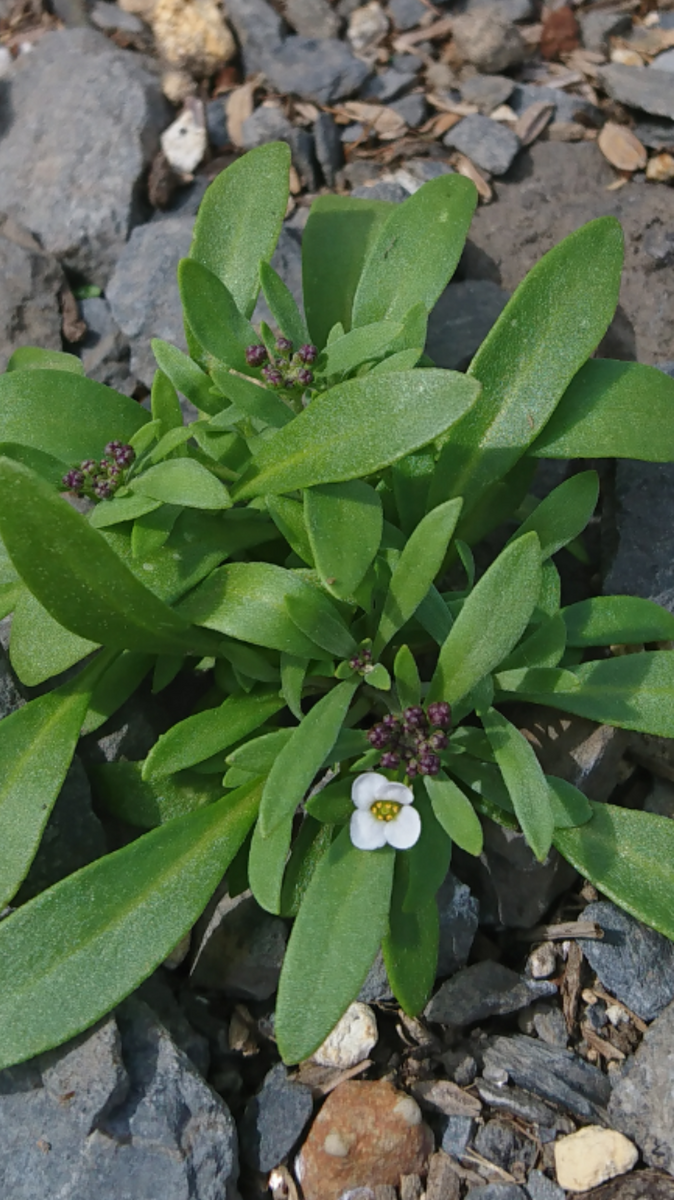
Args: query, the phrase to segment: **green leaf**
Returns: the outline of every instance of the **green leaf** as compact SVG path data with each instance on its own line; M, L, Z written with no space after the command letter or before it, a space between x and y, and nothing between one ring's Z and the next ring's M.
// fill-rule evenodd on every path
M25 877L36 852L49 815L58 796L75 749L94 683L109 659L102 655L87 669L58 689L36 699L11 713L0 721L0 844L2 848L2 873L0 877L0 905L3 910L14 896Z
M674 380L656 368L638 363L595 359L584 364L570 383L550 419L529 450L530 455L553 458L586 457L590 458L617 457L649 461L668 462L674 460Z
M318 863L307 889L290 937L280 979L276 1010L276 1033L281 1054L285 1063L296 1063L310 1056L322 1043L359 991L387 930L395 855L390 847L370 852L358 850L352 844L346 827Z
M584 824L592 818L592 810L590 802L580 790L564 779L550 775L546 775L546 780L548 784L551 806L554 818L555 829L576 827Z
M282 708L285 702L273 689L267 689L245 696L230 696L218 707L197 713L176 724L158 739L147 757L143 770L143 779L160 778L195 765L226 749L246 737Z
M535 667L525 667L499 671L494 677L495 688L504 693L512 693L522 698L527 697L531 694L551 696L556 693L577 693L580 688L578 678L572 671L561 668Z
M300 721L304 718L301 706L303 684L309 663L308 659L282 652L280 661L282 694L286 704L293 715Z
M584 663L563 674L575 680L575 687L566 686L562 683L552 691L530 687L517 688L519 697L583 716L598 722L666 737L674 737L674 653L669 651L639 653Z
M266 388L241 375L234 374L215 363L212 370L213 378L223 394L235 404L237 410L246 415L257 419L274 428L282 428L294 419L294 414L279 396Z
M188 623L139 582L112 550L101 533L91 527L87 521L33 473L5 458L0 461L0 533L16 568L35 597L61 625L84 638L115 648L164 653L209 651L213 641L204 639L199 630L190 631Z
M178 268L178 281L182 305L188 325L202 347L211 355L227 365L246 372L247 368L245 349L256 340L255 330L238 310L234 299L224 283L208 268L192 258L181 259Z
M264 786L259 819L261 834L265 837L294 813L334 745L359 681L343 681L321 698L304 718L276 759Z
M101 458L105 444L114 439L126 442L149 420L149 414L135 401L103 385L68 371L34 369L11 372L0 376L0 442L17 443L35 448L69 464L88 458Z
M151 404L152 418L161 422L164 434L173 429L180 429L183 425L183 416L177 392L175 386L166 374L159 369L154 376L151 394Z
M294 813L280 822L268 835L264 835L259 821L256 823L251 842L248 864L249 886L259 905L270 913L280 914L283 879L290 850Z
M289 740L293 733L293 728L288 729L278 729L261 735L240 746L227 756L226 760L228 764L236 766L257 776L266 776L272 768L276 759Z
M234 666L236 670L244 673L251 679L268 683L278 683L280 679L279 667L270 661L268 656L248 645L235 641L224 640L219 646L219 654Z
M341 658L346 658L355 653L358 647L352 635L342 621L337 609L330 605L329 601L316 590L314 594L290 595L286 598L285 607L292 621L304 635L329 654Z
M320 605L330 618L334 611L332 604L319 590L296 573L267 562L229 563L215 572L180 605L180 610L198 625L203 625L237 639L309 659L316 657L316 646L297 626L287 611L286 600L292 596L303 597L316 608Z
M623 234L617 219L604 216L585 225L547 253L527 275L501 314L471 363L468 374L483 383L481 402L455 427L442 450L431 495L431 504L462 494L467 512L488 486L505 475L542 431L572 379L596 347L610 324L618 299L623 252Z
M145 558L152 555L166 543L177 520L183 510L180 506L172 504L163 504L158 508L137 519L134 523L131 540L132 553L135 558Z
M204 466L190 458L168 460L151 467L141 475L134 479L132 486L135 492L166 503L194 508L215 510L231 507L232 503L227 488Z
M71 667L98 647L98 642L80 637L61 626L27 589L23 589L16 601L10 636L10 661L21 682L30 687L35 686Z
M175 457L186 457L185 443L193 437L193 426L182 426L171 428L161 435L156 445L151 451L143 467L156 464L178 451Z
M390 471L396 505L402 530L406 537L410 535L423 518L427 510L428 491L435 467L435 460L432 454L424 453L410 454L394 464Z
M152 668L155 658L151 655L125 651L117 655L95 684L85 718L82 724L82 736L93 732L106 722L133 693ZM177 660L182 665L182 659Z
M556 667L562 658L566 647L566 627L561 614L557 612L554 616L547 618L527 637L513 651L500 665L500 673L521 668Z
M197 812L174 820L74 874L23 906L0 924L0 1067L10 1066L66 1041L104 1015L152 973L196 922L255 818L260 788L253 785Z
M300 502L284 496L267 496L266 501L266 506L274 523L297 556L311 567L315 566L313 554L310 544L304 516L304 505Z
M665 817L591 801L592 819L582 827L563 829L555 831L554 843L559 852L604 894L633 916L659 931L670 939L674 939L674 822Z
M489 709L482 717L482 721L513 804L513 808L528 842L540 862L544 861L552 843L554 828L554 819L548 783L532 747L523 734L502 715L494 709Z
M194 230L190 256L214 272L231 293L240 312L247 317L252 314L259 289L259 268L261 260L267 262L271 259L279 236L288 201L290 150L284 142L273 142L253 150L237 160L214 179L201 203Z
M364 677L369 686L386 691L390 690L391 686L391 678L389 672L382 663L378 663L366 670Z
M351 329L351 314L353 299L364 262L382 224L394 209L393 203L377 200L355 199L346 196L324 195L313 202L302 240L302 262L305 311L312 342L322 349L335 326L339 325L338 336Z
M429 312L454 272L460 258L477 200L477 192L472 182L458 174L441 176L427 183L394 210L380 229L365 262L353 303L353 325L360 326L386 319L401 319L415 304L422 303Z
M331 825L336 824L342 824L348 821L354 811L354 807L351 797L353 779L346 776L332 782L310 797L305 804L306 812L320 821Z
M310 816L305 816L285 871L280 906L281 915L288 918L296 916L318 862L328 850L331 844L333 831L331 826L321 823Z
M402 335L404 327L400 321L381 321L356 328L330 343L326 350L321 372L330 377L337 375L343 376L365 363L381 358L392 344Z
M424 781L431 803L435 817L451 840L470 855L478 856L482 853L483 843L482 826L472 805L463 792L452 780L426 777Z
M421 819L421 833L416 843L408 850L398 852L398 858L402 861L401 878L404 882L400 892L399 902L404 912L414 912L426 906L436 894L446 876L450 865L452 846L451 841L443 827L436 817L428 797L423 789L417 785L415 789L415 804Z
M413 912L404 911L400 902L400 888L397 884L401 860L398 856L389 919L389 929L382 943L383 956L387 974L393 992L404 1011L411 1016L418 1014L423 1008L434 986L438 960L439 934L439 919L436 899L432 898Z
M332 593L341 598L352 596L362 581L379 548L382 534L383 518L381 499L373 487L358 478L348 482L323 485L307 489L304 494L304 517L314 562L324 584Z
M479 761L467 755L452 755L448 760L447 769L478 796L507 812L514 812L511 798L503 780L499 767L489 762Z
M421 356L421 348L412 348L391 355L373 366L371 372L373 374L383 374L408 371L417 365Z
M632 596L602 596L579 602L562 609L561 614L566 627L568 646L579 647L622 644L634 644L674 640L674 616L667 610L653 601Z
M84 376L84 369L81 360L76 356L69 353L53 350L48 350L36 347L26 346L15 350L10 357L6 368L7 372L34 369L47 369L65 371Z
M63 477L69 464L41 450L32 447L10 442L0 442L0 456L7 457L24 465L34 471L49 484L60 491L64 490Z
M461 511L462 502L460 498L439 506L426 515L409 538L393 570L374 644L374 652L377 657L394 635L414 614L426 597L441 566Z
M222 397L218 398L213 392L213 385L208 375L191 358L176 347L159 339L152 339L151 344L152 350L159 367L178 391L184 395L201 411L214 415L220 412L224 406Z
M261 262L260 267L260 280L265 299L279 330L293 343L296 350L302 345L309 343L309 333L304 319L290 290L272 267L266 262Z
M160 507L161 502L139 495L129 495L121 498L117 497L98 503L91 511L89 515L89 522L94 529L108 528L116 524L136 519L154 511Z
M529 533L505 549L486 571L466 600L442 648L428 695L429 700L444 699L454 704L475 687L483 677L493 671L518 642L530 619L540 591L541 575L539 543L535 533Z
M511 540L511 542L531 531L536 533L540 541L542 559L546 559L579 535L588 523L596 506L599 493L599 481L596 471L587 471L573 476L554 489L535 509L531 515L525 520Z
M189 772L150 781L142 779L143 762L121 762L94 764L88 770L96 797L112 815L136 827L151 829L202 808L221 799L223 791L219 779Z
M407 645L402 645L397 652L394 662L394 673L396 688L401 709L419 705L421 697L421 683L416 662L412 653Z
M415 370L382 376L369 375L343 383L316 398L293 422L262 446L232 493L237 500L270 493L280 493L327 483L345 481L373 473L426 444L447 430L476 401L479 386L456 373L434 370Z

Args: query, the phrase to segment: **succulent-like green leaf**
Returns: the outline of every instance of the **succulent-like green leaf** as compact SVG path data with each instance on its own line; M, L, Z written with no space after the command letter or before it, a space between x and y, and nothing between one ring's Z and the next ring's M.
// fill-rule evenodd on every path
M134 479L132 485L134 492L168 504L200 509L215 510L229 508L232 503L227 488L204 466L190 458L168 460L151 467Z
M176 347L159 339L153 339L151 344L154 355L159 367L178 391L184 395L201 411L214 415L220 412L224 406L224 399L215 394L211 380L198 364Z
M361 480L355 479L347 482L321 485L306 490L304 494L304 516L313 558L317 569L326 587L338 597L351 597L362 581L379 548L383 525L382 503L380 497L373 487Z
M304 319L290 290L269 263L263 261L260 265L260 279L264 295L275 322L282 334L292 342L296 351L301 345L309 343L309 333Z
M168 776L158 780L144 780L142 776L143 762L119 762L91 765L89 774L96 797L112 815L131 825L145 829L151 829L204 807L222 798L223 790L219 778L193 772L183 772L176 776Z
M294 414L278 395L266 388L259 386L250 379L227 370L215 363L212 370L213 378L224 395L233 402L239 412L262 421L273 428L281 428L294 420Z
M561 610L567 633L567 641L570 646L579 647L621 644L634 644L674 640L674 617L669 611L653 601L633 596L600 596L576 603Z
M407 645L403 645L399 649L394 660L394 677L400 705L402 709L420 704L421 695L421 683L415 658Z
M176 388L170 378L159 369L155 374L153 381L151 395L152 419L161 421L164 434L171 430L182 427L183 423L183 416Z
M201 346L211 355L228 366L245 372L247 366L245 348L257 340L254 329L241 314L231 293L219 277L200 262L187 257L178 264L178 280L181 298L187 324Z
M504 780L512 801L513 808L528 842L539 860L544 860L551 846L554 830L554 817L551 804L548 783L532 747L523 734L502 715L494 709L489 709L482 717L482 721Z
M439 922L437 903L433 897L413 912L404 911L399 899L402 888L398 884L400 856L396 863L396 873L389 917L389 929L381 944L388 978L393 992L404 1011L411 1016L418 1014L423 1008L434 985L438 962Z
M586 526L595 509L599 493L599 481L596 471L586 471L572 476L557 487L540 503L523 523L510 541L513 541L531 531L536 533L540 542L542 559L548 558L579 535Z
M284 699L274 689L266 689L246 696L230 696L220 706L197 713L176 724L158 739L147 757L143 770L143 779L161 778L195 765L226 749L250 734L284 706Z
M426 777L424 781L436 819L453 842L466 852L475 856L481 854L483 845L482 827L473 806L460 788L451 779Z

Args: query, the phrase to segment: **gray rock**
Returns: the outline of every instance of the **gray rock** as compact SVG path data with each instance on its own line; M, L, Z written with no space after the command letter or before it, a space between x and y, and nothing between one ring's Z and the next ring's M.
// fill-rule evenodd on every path
M219 96L205 104L205 119L208 138L211 146L218 148L226 145L230 142L226 111L226 97Z
M18 686L17 680L11 667L8 656L3 646L0 645L0 720L20 707L24 701Z
M266 105L262 104L242 124L242 135L243 145L246 150L252 149L274 140L289 140L293 127L280 109L274 105Z
M210 1063L210 1052L208 1038L192 1026L186 1014L188 1006L183 1000L179 1003L167 981L167 975L164 968L160 967L137 989L135 996L147 1004L168 1032L178 1048L190 1059L197 1070L205 1078L208 1074ZM221 1035L222 1030L226 1035L226 1026L222 1023L213 1039L218 1049L228 1048L229 1044ZM188 992L184 999L194 1000L190 1013L195 1010L198 1000Z
M284 13L289 23L299 35L311 38L330 38L338 36L341 25L340 18L327 0L284 0Z
M637 123L634 128L634 133L643 144L652 150L674 152L674 122L656 118L652 120Z
M272 53L267 51L261 65L270 84L281 92L295 94L301 98L321 104L330 104L357 92L371 72L370 68L353 55L346 43L334 38L314 39L291 35Z
M42 250L37 240L10 217L3 222L0 218L0 276L2 283L0 294L0 371L4 371L13 351L21 346L36 345L46 349L61 350L61 316L59 306L59 292L65 281L61 268L56 260Z
M355 198L383 200L393 203L402 203L409 194L406 188L399 183L391 181L380 181L373 184L356 187L350 194Z
M391 103L389 107L401 117L411 129L415 129L422 125L426 118L428 110L427 102L424 93L413 93Z
M393 100L414 83L416 75L412 73L399 71L392 66L375 75L366 81L360 92L360 96L363 100L386 104Z
M284 922L261 909L250 893L244 893L232 899L226 893L218 902L214 909L202 922L198 936L191 978L193 986L217 990L229 995L249 1000L264 1000L273 995L277 985L284 954L287 934Z
M329 188L334 186L336 173L343 167L344 157L339 128L329 112L320 112L316 120L313 128L316 156L321 168L325 182Z
M674 613L674 532L671 522L663 519L663 513L674 511L674 467L670 464L652 463L618 460L615 475L615 516L617 531L617 548L604 582L605 594L634 594L654 600Z
M299 307L303 309L301 242L299 235L286 224L282 228L277 246L271 261L271 265L289 289ZM264 320L274 328L276 324L262 294L260 294L252 318L253 324L257 326Z
M422 0L389 0L388 13L392 20L396 29L401 32L409 30L417 26L422 18L428 11Z
M240 1128L242 1157L253 1170L265 1172L280 1164L290 1153L300 1137L313 1112L313 1102L311 1089L304 1085L290 1081L285 1067L280 1062L266 1075L262 1088L247 1105Z
M517 22L529 20L535 17L536 8L532 0L468 0L466 11L471 13L486 9L495 10L506 19L512 22Z
M674 998L674 943L662 935L644 925L608 901L591 903L583 912L583 919L598 923L604 931L604 938L596 941L584 940L580 942L583 952L605 989L645 1021L652 1021Z
M439 1126L441 1133L441 1149L447 1154L454 1158L460 1159L465 1153L472 1139L475 1128L475 1121L471 1116L451 1115L440 1121Z
M508 102L513 111L519 116L532 104L536 102L551 103L555 105L554 119L559 122L574 122L578 113L582 113L595 124L600 125L604 117L597 107L582 97L566 92L561 89L538 85L517 83L513 89Z
M288 140L290 146L292 163L297 171L303 185L309 192L316 192L319 186L318 167L314 137L312 133L305 129L294 127Z
M91 22L102 31L116 30L132 34L142 34L146 28L142 21L133 13L124 11L118 4L109 2L109 0L96 0L91 10L90 15Z
M147 1007L137 1000L127 1001L117 1017L122 1046L112 1019L66 1046L0 1074L0 1122L3 1132L3 1152L0 1158L0 1193L15 1200L34 1200L35 1196L62 1196L78 1200L154 1200L161 1195L164 1200L237 1200L238 1157L235 1124L221 1099L203 1081Z
M225 7L228 20L235 32L242 51L244 69L247 76L263 68L263 61L281 45L287 27L283 20L266 0L228 0Z
M554 1125L557 1115L553 1109L535 1096L521 1088L510 1085L496 1086L483 1079L478 1079L476 1085L480 1098L493 1108L504 1110L513 1114L526 1121L549 1127Z
M349 145L356 142L360 142L363 138L365 134L365 128L361 123L355 122L343 128L341 135L341 141L343 145Z
M494 282L487 280L468 280L456 283L450 283L439 298L429 318L426 352L437 366L450 370L463 369L467 366L505 306L509 298L507 293Z
M595 11L591 9L579 14L582 41L585 48L595 53L603 53L607 51L610 37L629 32L632 27L632 21L631 14L614 10Z
M415 54L407 53L398 53L393 55L390 61L392 66L398 71L405 74L418 74L422 69L424 65L424 60Z
M535 1012L533 1018L533 1026L538 1036L549 1045L566 1048L568 1041L568 1036L566 1024L563 1014L559 1008L548 1008Z
M457 149L469 157L478 167L495 175L502 175L509 169L521 146L519 138L510 128L481 114L474 114L464 118L445 135L443 141L446 146Z
M598 69L598 81L612 98L622 103L653 115L665 117L674 121L674 89L671 78L671 72L659 70L652 67L629 67L622 64L612 64Z
M187 215L167 218L136 228L120 257L106 293L114 320L131 342L131 373L147 386L151 386L156 366L150 346L150 339L158 337L186 349L182 312L176 279L178 261L188 254L195 220Z
M633 1140L638 1145L647 1164L674 1173L674 1003L671 1003L652 1024L623 1076L616 1083L609 1105L609 1114L613 1125Z
M466 1200L527 1200L525 1191L516 1184L487 1184L470 1189L466 1194Z
M431 180L445 175L454 173L453 169L448 163L439 160L418 158L412 158L405 161L404 169L407 175L417 181L420 186Z
M117 50L104 36L90 29L74 29L45 34L31 53L19 56L6 83L14 118L0 145L0 210L11 214L38 236L43 248L89 281L101 285L107 282L131 229L144 217L140 189L144 172L159 146L159 133L167 123L169 111L156 78L147 73L139 56Z
M454 42L460 55L480 71L488 74L499 73L522 62L526 54L526 48L518 28L500 13L491 8L480 8L476 11L459 16L454 20L452 31Z
M610 1096L611 1088L609 1079L599 1070L567 1050L550 1047L535 1039L518 1035L509 1038L497 1037L485 1053L485 1070L505 1072L509 1079L518 1086L539 1096L555 1105L591 1122L606 1124L605 1109Z
M650 69L655 69L670 72L674 72L674 49L669 49L655 57L650 64Z
M532 1170L529 1174L527 1181L527 1190L530 1200L565 1200L565 1193L563 1189L540 1170Z
M503 1169L508 1169L516 1150L517 1142L513 1127L498 1119L493 1119L486 1122L479 1130L475 1138L475 1148L482 1156Z
M36 855L17 896L17 903L23 903L69 875L105 854L107 849L103 827L92 809L90 786L82 763L77 755L70 765L60 792L48 820Z
M121 761L139 761L145 758L161 733L165 732L170 722L156 697L134 693L99 729L81 739L79 746L79 752L86 764L100 764Z
M87 332L77 348L86 376L129 395L133 392L136 382L129 370L130 344L113 319L108 302L102 297L84 299L80 304L80 315L87 325Z
M477 74L469 77L461 83L461 99L467 103L475 104L481 113L488 114L508 100L515 86L514 81L506 77L498 75L485 75Z
M454 1026L465 1026L490 1016L510 1013L525 1007L538 997L556 993L556 986L548 981L529 981L501 964L487 960L464 968L444 983L426 1007L425 1015L428 1020Z

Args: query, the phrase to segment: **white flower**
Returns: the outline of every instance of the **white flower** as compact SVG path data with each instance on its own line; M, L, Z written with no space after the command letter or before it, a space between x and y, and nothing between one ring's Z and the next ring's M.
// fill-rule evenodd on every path
M388 844L399 850L409 849L417 842L421 831L421 823L418 811L412 806L414 798L412 790L403 784L389 781L385 776L375 772L368 772L358 776L353 783L351 797L356 809L351 818L350 833L352 843L361 850L376 850Z

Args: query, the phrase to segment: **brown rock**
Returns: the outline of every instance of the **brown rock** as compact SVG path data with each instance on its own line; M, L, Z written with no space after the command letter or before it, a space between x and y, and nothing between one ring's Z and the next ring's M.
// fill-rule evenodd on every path
M296 1163L296 1173L306 1200L338 1200L344 1192L360 1187L398 1186L402 1175L425 1174L433 1146L433 1134L423 1122L421 1112L415 1100L386 1082L347 1081L335 1089L328 1098L313 1125Z
M446 1153L440 1150L435 1153L430 1160L426 1188L426 1200L459 1200L460 1192L460 1179L454 1168L452 1160Z
M662 1174L653 1170L645 1170L631 1173L627 1178L618 1179L588 1193L578 1194L574 1200L674 1200L674 1180L671 1176Z
M561 55L570 53L580 46L580 28L572 9L566 5L550 12L544 22L541 34L540 48L542 56L548 60L560 59Z
M608 121L603 127L599 134L598 145L605 158L615 167L620 170L631 171L643 169L647 162L647 154L643 145L630 129L623 125Z

